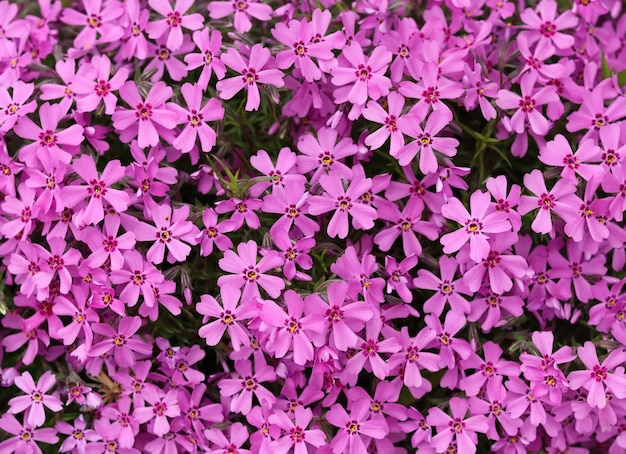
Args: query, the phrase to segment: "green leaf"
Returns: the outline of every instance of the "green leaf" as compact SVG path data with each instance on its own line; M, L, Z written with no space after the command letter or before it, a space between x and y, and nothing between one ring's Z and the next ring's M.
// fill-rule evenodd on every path
M622 88L625 86L626 86L626 70L622 70L624 71L619 72L617 76L619 86Z
M612 71L609 67L608 62L606 58L606 56L603 51L601 54L601 69L602 79L606 79L611 77L612 73Z

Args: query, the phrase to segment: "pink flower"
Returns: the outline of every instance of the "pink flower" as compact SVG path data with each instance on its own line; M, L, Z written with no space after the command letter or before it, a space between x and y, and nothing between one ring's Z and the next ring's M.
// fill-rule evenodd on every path
M157 204L149 201L146 206L155 225L139 222L134 223L131 227L138 241L149 241L154 242L146 254L146 259L155 264L163 263L166 249L168 263L183 262L191 252L191 244L196 244L195 240L199 232L198 228L191 222L187 220L189 213L189 206L185 205L175 210L168 204Z
M37 126L31 119L25 116L19 118L13 129L18 136L35 142L21 148L19 152L19 159L30 167L39 167L38 161L48 169L53 168L59 161L65 164L69 164L72 155L84 139L82 126L74 124L63 130L57 131L59 123L67 113L70 105L44 103L39 109L39 118L41 122L41 127Z
M217 82L216 87L218 94L222 99L227 100L232 98L236 94L244 88L247 90L248 94L245 110L250 111L257 110L260 105L260 95L257 83L272 85L279 88L284 85L283 79L283 73L277 69L264 69L271 57L270 50L259 44L255 44L250 50L249 58L247 61L235 48L229 48L227 52L221 55L221 59L224 64L240 74L240 76L224 79ZM211 5L226 2L212 2Z
M221 304L216 299L209 295L202 295L201 300L196 306L196 310L203 315L203 326L199 329L198 333L200 337L204 338L207 344L213 346L218 344L221 340L225 332L228 331L230 344L235 351L239 351L241 346L249 344L249 333L243 322L256 316L258 311L258 306L254 300L249 301L239 304L241 293L238 289L227 286L220 287ZM209 322L214 317L216 320Z
M488 242L489 234L500 233L510 230L511 226L505 213L496 211L487 215L491 198L488 193L477 191L470 196L471 215L457 198L451 198L441 209L442 214L447 218L451 219L463 225L464 227L451 233L446 234L441 237L441 242L444 246L444 253L448 254L456 252L469 241L470 245L470 258L476 262L480 262L488 256L490 248Z
M246 33L252 28L252 24L250 20L249 16L253 17L262 21L270 21L272 13L272 7L256 0L232 0L230 1L211 1L208 6L209 14L212 19L220 19L230 15L234 12L234 22L235 30L239 33Z
M187 109L183 108L175 103L168 103L168 107L173 111L178 113L180 119L185 125L184 129L173 142L173 146L185 153L189 152L195 145L198 136L199 137L202 151L209 152L215 144L216 140L216 134L213 128L208 125L207 121L215 121L223 119L224 115L224 110L220 102L216 99L212 98L201 108L202 96L202 89L200 85L192 85L186 82L181 88L181 92L187 105Z
M528 31L523 31L521 35L527 37L531 44L538 40L541 42L545 41L550 42L560 49L567 49L575 45L574 36L561 32L563 30L575 27L578 23L578 19L573 11L566 11L557 17L557 2L553 0L543 0L536 6L535 10L528 8L519 15L524 23L524 27Z
M396 156L398 151L404 146L404 137L398 121L401 117L404 106L404 97L396 92L390 92L387 96L388 112L385 111L378 101L368 101L367 106L362 113L363 117L376 123L385 125L368 135L365 140L365 144L374 150L380 148L389 137L390 139L390 146L389 151L392 156Z
M135 316L133 317L122 317L119 321L118 328L116 329L108 324L100 323L93 325L93 331L105 337L105 339L93 345L88 352L89 356L97 357L112 350L115 361L119 366L126 367L132 367L136 362L136 355L150 355L152 352L152 345L147 343L139 338L135 335L142 325L142 321L141 317Z
M125 109L118 107L112 116L113 126L120 134L120 140L127 143L136 137L139 146L143 148L158 145L160 136L169 141L171 137L171 131L176 126L177 114L166 108L165 103L172 95L172 89L163 82L157 82L150 90L144 101L140 95L136 85L133 81L128 81L119 90L120 95L132 109Z
M148 23L146 29L149 37L155 40L167 34L167 48L172 51L178 50L183 42L183 28L191 30L197 30L202 28L204 20L201 14L196 13L184 15L193 5L193 0L177 0L173 9L169 0L149 0L149 6L164 18Z
M6 133L12 129L18 118L34 112L37 107L37 101L33 100L27 103L28 98L32 95L34 88L34 84L27 84L20 80L12 85L12 94L10 95L5 87L0 87L0 133Z
M273 250L268 251L261 260L257 263L258 244L252 240L245 243L240 243L237 247L237 253L231 250L226 251L223 258L219 260L219 265L222 270L235 274L219 276L217 285L238 288L244 287L243 291L242 300L247 303L251 298L260 297L259 286L265 290L272 298L278 298L285 285L283 280L277 276L264 274L268 271L282 265L283 261L279 256L278 252Z
M548 85L535 91L535 87L537 80L537 73L528 73L522 77L520 85L521 87L521 96L507 90L499 90L496 104L503 109L518 109L511 118L511 128L520 135L525 131L525 122L528 121L530 125L530 129L536 134L543 136L547 135L550 125L549 121L542 115L540 106L546 104L558 101L558 96L554 86Z
M99 43L103 43L112 42L122 37L123 31L119 24L119 18L124 12L123 4L106 2L104 6L102 0L98 0L84 4L85 14L74 9L64 8L61 20L64 24L77 25L81 25L84 27L76 36L73 44L76 49L87 50L94 48Z
M623 366L626 361L626 352L621 348L614 350L600 363L597 356L595 344L587 340L582 347L578 347L577 352L579 358L587 368L587 370L575 371L569 373L568 377L570 387L575 390L583 387L588 390L587 402L591 407L604 408L607 404L606 390L610 391L616 398L621 399L626 398L626 377Z
M135 250L129 250L124 253L124 265L125 269L112 271L110 277L111 282L118 285L122 284L126 284L119 295L122 300L131 307L137 303L140 294L143 295L145 303L149 306L154 306L155 300L153 285L162 282L164 278L160 271L156 269L153 265L145 261L140 253Z
M343 452L350 454L356 454L366 452L366 443L369 442L370 438L381 439L388 435L389 429L385 420L375 419L366 420L366 416L369 411L369 402L362 402L354 407L349 415L342 406L338 404L333 405L330 410L326 415L326 420L334 426L340 429L331 442L331 447L334 453Z
M305 408L298 406L294 412L294 421L282 410L276 410L269 416L269 422L279 427L284 431L283 436L277 439L272 445L272 452L279 453L287 453L293 447L296 452L303 454L311 452L307 445L311 445L318 448L326 443L326 436L322 430L318 429L307 429L313 418L313 413L309 408Z
M322 72L312 59L313 58L320 60L330 60L334 57L332 52L333 44L331 41L316 39L314 26L304 18L300 20L292 20L287 24L278 22L272 31L272 35L281 43L291 48L280 52L276 56L276 60L277 66L281 69L286 69L295 64L307 82L311 82L318 80L322 77ZM329 10L322 11L316 8L313 14L313 20L321 20L329 24L331 18L331 14Z
M484 433L490 428L484 415L477 415L465 418L469 405L468 401L464 399L453 397L449 402L452 418L437 407L430 408L427 419L427 423L437 428L437 434L433 438L431 444L439 454L445 452L448 447L455 440L458 451L464 453L473 454L476 452L477 438L477 432Z
M18 421L11 413L4 413L0 419L0 427L5 433L14 435L14 437L9 438L0 443L0 452L31 453L39 454L42 452L37 443L38 442L53 444L57 443L59 440L56 434L57 432L55 428L48 428L34 429L31 424L26 423L22 425Z
M375 47L370 56L366 57L360 44L356 42L349 46L345 46L342 52L346 65L332 69L332 84L338 88L334 90L335 103L350 102L359 106L364 106L368 99L376 100L388 94L392 84L389 78L385 74L393 55L381 46Z
M57 380L50 370L44 373L35 385L32 375L27 370L20 376L15 378L14 384L28 395L15 397L9 400L9 412L13 414L17 414L27 410L27 416L25 420L30 427L38 427L43 425L46 419L45 415L44 406L54 412L58 412L62 410L63 406L61 401L55 396L45 394L49 389L56 385Z
M588 162L593 161L598 162L599 158L594 140L590 138L582 140L576 152L573 152L569 143L563 135L557 134L554 139L548 142L540 149L539 160L545 164L557 167L562 167L561 176L575 183L577 182L577 174L587 181L596 176L601 176L603 169L598 165L589 164Z
M284 188L281 186L275 186L272 194L266 196L263 203L263 211L267 213L277 213L282 215L279 219L275 221L270 230L271 235L280 230L290 231L294 225L298 229L306 236L313 236L320 228L318 223L305 215L306 211L307 202L310 197L310 193L306 192L304 184L294 181L290 181L286 183Z
M427 313L431 313L439 317L442 313L447 302L452 310L461 313L466 314L470 312L470 305L462 295L468 295L469 291L461 278L454 280L457 268L457 262L455 258L444 256L440 258L439 263L441 278L437 277L431 272L425 269L420 269L413 283L418 288L435 291L437 292L424 302L423 311Z
M352 227L368 230L374 227L374 221L377 217L376 209L361 202L358 198L370 189L372 180L359 175L352 180L346 190L339 175L333 174L320 176L320 184L325 191L323 196L311 196L308 201L309 205L308 214L318 215L335 210L328 224L327 232L330 237L346 238L349 230L348 213L352 216Z
M130 197L123 191L110 187L124 177L125 170L119 160L112 160L108 162L101 175L99 175L93 158L88 155L83 155L79 158L75 159L72 166L75 171L88 185L69 185L64 187L61 192L61 196L66 207L73 208L88 197L87 206L76 214L75 221L76 225L91 225L99 223L104 217L104 210L103 199L118 212L124 212L130 204Z
M232 396L230 406L230 411L241 413L246 415L250 412L252 405L252 396L255 395L260 403L266 401L268 405L272 406L276 400L275 396L268 389L260 384L267 381L275 381L276 375L272 367L258 362L255 366L255 374L252 373L252 361L244 360L242 361L235 361L235 367L236 373L232 374L234 378L222 379L218 384L221 394L225 396Z
M233 243L225 233L231 232L236 229L234 222L229 220L218 222L218 217L216 212L212 208L208 208L202 213L202 218L205 228L195 237L199 243L201 248L199 253L203 256L212 255L214 244L220 251L224 251L233 247Z
M76 98L77 108L80 112L92 112L103 102L105 106L105 114L112 115L116 109L117 98L112 91L117 91L127 79L129 74L128 69L122 67L118 69L113 77L111 77L111 63L108 57L105 55L100 56L96 55L91 60L92 71L84 75L79 75L73 79L72 90L77 94Z
M175 389L165 392L158 388L151 388L146 390L145 397L146 401L152 405L134 409L133 416L141 423L150 422L152 428L151 430L156 436L162 437L170 431L170 424L167 418L174 418L180 415L180 408L178 404L178 393Z
M219 57L222 47L222 33L218 30L214 30L210 31L208 27L193 33L193 40L200 51L199 53L188 53L184 58L188 70L192 70L202 66L202 71L196 84L205 91L207 87L213 71L216 75L217 79L220 80L224 78L226 71L226 67Z
M338 143L338 133L335 129L323 127L317 130L317 139L311 134L305 134L301 136L298 141L297 147L301 154L296 159L298 171L303 174L309 173L312 170L316 170L310 180L311 184L317 183L322 175L333 173L347 180L352 177L352 171L347 165L343 163L343 159L356 154L358 150L356 146L350 137L341 137Z

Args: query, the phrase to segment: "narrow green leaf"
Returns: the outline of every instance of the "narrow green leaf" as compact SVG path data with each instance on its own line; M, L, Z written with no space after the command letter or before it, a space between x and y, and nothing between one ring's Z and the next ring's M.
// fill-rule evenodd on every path
M622 70L624 71L619 72L617 76L618 80L618 83L621 89L622 88L625 86L626 86L626 70Z
M601 69L602 79L606 79L611 77L612 73L611 69L609 67L608 62L604 53L603 51L601 54Z

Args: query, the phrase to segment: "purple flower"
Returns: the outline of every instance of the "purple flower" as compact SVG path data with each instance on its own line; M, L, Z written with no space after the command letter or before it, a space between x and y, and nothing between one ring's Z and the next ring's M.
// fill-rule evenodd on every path
M476 452L477 438L477 433L486 433L489 427L487 419L484 415L477 415L465 418L469 405L468 401L464 399L454 397L449 401L452 417L443 412L440 408L434 407L429 409L427 420L428 424L435 427L438 433L433 438L431 444L438 452L445 452L452 442L456 440L456 445L459 452L473 454Z
M174 7L170 4L169 0L149 0L149 6L164 18L149 23L146 28L150 38L155 40L167 34L167 40L166 45L171 51L175 51L179 49L183 43L183 28L191 30L197 30L202 27L204 20L201 14L196 13L184 15L193 5L193 0L177 0Z
M48 428L34 429L32 425L27 423L21 424L11 413L5 413L0 419L0 428L6 433L14 436L0 443L0 452L30 453L41 454L42 451L36 443L39 442L54 444L58 442L57 431L53 428Z
M142 325L142 319L136 316L134 317L124 317L120 319L117 329L107 324L99 323L92 326L94 332L105 337L105 339L95 344L89 349L88 354L93 357L99 356L112 350L115 361L118 365L125 367L132 367L136 362L136 354L143 355L149 355L152 351L152 345L138 338L135 334Z
M356 454L366 452L366 444L370 438L381 439L385 437L389 432L389 428L384 420L374 419L367 420L366 416L369 410L368 402L362 402L353 408L349 415L342 406L338 404L333 405L330 410L326 415L326 420L334 426L339 428L337 435L332 439L331 446L333 452L345 452L349 454Z
M271 6L265 4L261 1L253 0L232 0L228 1L211 1L208 6L209 14L212 19L221 19L234 13L234 24L235 30L239 33L246 33L253 27L249 16L253 17L262 21L269 21L272 14L272 10Z
M273 299L279 296L285 285L282 279L265 273L270 270L282 265L283 261L279 256L278 252L273 250L268 251L261 260L257 263L258 244L251 240L246 243L240 243L237 247L237 253L231 250L225 251L223 258L219 260L219 265L222 270L235 274L219 276L218 281L218 286L228 286L239 289L244 286L242 300L246 302L255 297L260 297L259 286L265 290Z
M30 427L38 427L44 424L46 419L45 415L44 406L54 412L58 412L62 410L63 406L61 401L55 396L46 394L46 392L56 385L57 379L50 371L45 372L38 380L36 385L31 374L27 370L20 376L15 378L14 384L27 395L15 397L9 400L9 413L16 414L26 410L27 414L25 421Z

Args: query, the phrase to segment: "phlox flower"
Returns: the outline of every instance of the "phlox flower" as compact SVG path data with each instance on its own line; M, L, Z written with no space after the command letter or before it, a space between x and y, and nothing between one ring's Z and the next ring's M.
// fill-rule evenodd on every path
M467 110L474 109L477 103L485 120L490 120L496 118L497 114L494 107L488 98L492 99L497 98L498 85L494 82L489 81L481 74L482 70L481 65L474 63L474 71L466 64L464 71L465 75L463 79L465 87L465 93L464 104ZM510 2L509 5L513 6Z
M57 421L54 428L58 434L67 435L59 449L61 453L68 452L76 452L80 453L85 451L87 444L98 439L97 435L93 429L87 429L87 424L82 415L81 415L72 421L73 425L63 421Z
M269 178L271 181L262 181L255 184L252 188L252 195L256 197L264 192L267 188L272 188L272 192L276 186L284 187L287 182L297 182L303 185L307 181L306 177L296 171L297 155L287 147L280 148L275 165L272 161L268 153L264 150L259 150L255 155L250 157L250 164L264 176Z
M521 96L504 89L498 91L498 97L495 103L502 109L517 109L511 118L510 125L513 130L521 135L525 130L525 122L528 121L531 129L535 134L543 136L547 135L550 125L549 121L542 115L540 106L546 104L558 101L558 96L554 86L547 85L535 91L537 79L537 73L527 73L522 78L520 83L521 91Z
M1 442L0 443L0 451L5 452L11 452L29 454L41 454L43 450L36 444L39 442L54 444L59 441L56 428L44 428L36 429L30 424L26 422L22 425L11 413L4 413L0 419L0 428L7 434L15 435Z
M420 269L413 283L416 288L431 290L437 292L424 302L423 309L424 313L431 313L439 317L442 313L447 302L452 310L461 313L466 314L470 312L470 306L466 299L460 295L469 295L470 293L465 284L463 278L454 279L458 265L456 259L453 257L442 256L439 261L440 272L441 278L437 277L430 271L426 269Z
M19 152L19 159L29 167L40 167L39 162L47 169L53 168L59 161L68 165L78 145L82 143L84 139L82 126L74 124L63 130L57 131L59 123L68 112L70 105L44 103L39 110L39 116L41 127L37 126L31 119L25 116L19 118L13 129L17 135L34 142L21 148Z
M441 208L441 212L445 217L453 220L464 226L460 229L442 236L440 241L444 246L444 253L448 254L456 252L469 241L470 245L470 258L476 262L480 262L488 256L490 249L488 239L490 234L506 232L511 229L511 225L507 218L506 213L495 211L487 215L491 198L488 193L477 191L470 196L471 215L458 199L454 198L449 199L447 204Z
M126 109L118 107L112 116L113 127L119 131L122 142L129 143L136 137L139 147L144 148L158 145L160 137L164 137L168 142L171 137L170 131L176 126L177 114L166 107L165 103L172 95L172 89L163 82L158 82L151 88L144 101L141 96L134 81L128 81L120 88L119 93L123 100L129 105L131 109Z
M298 240L294 243L285 230L277 230L273 232L273 240L275 245L283 254L284 261L283 270L284 276L290 281L296 278L300 280L310 280L311 277L301 272L297 271L296 265L305 270L311 270L313 263L309 253L316 243L315 239L310 237L305 237Z
M575 44L574 37L569 34L563 33L562 30L570 29L577 25L578 19L573 11L566 11L557 16L558 3L553 0L542 0L535 9L527 8L519 15L523 22L525 31L520 34L528 39L529 43L540 42L548 42L553 44L560 49L567 49L571 47Z
M311 58L328 61L334 58L332 51L335 43L317 38L314 25L303 18L299 21L294 19L286 24L279 22L272 31L272 35L281 43L292 48L279 52L276 56L277 66L281 69L286 69L295 64L307 82L318 80L322 77L322 72ZM328 24L331 20L331 11L315 9L313 13L313 22L321 21Z
M289 350L293 352L293 359L295 363L302 366L315 357L312 342L309 338L309 333L320 334L324 324L312 315L303 316L305 302L300 295L292 290L287 290L284 295L284 302L287 312L276 303L268 300L261 301L260 318L268 328L269 335L266 346L267 350L274 353L275 358L283 358Z
M115 361L119 366L126 367L132 367L136 362L136 355L150 355L152 352L152 345L147 343L143 340L139 339L136 335L142 324L142 319L137 316L132 317L122 317L119 321L117 329L110 325L102 323L92 325L92 329L96 333L101 335L106 338L94 344L88 351L89 356L97 357L105 353L112 352Z
M412 285L408 272L417 265L418 260L417 256L413 255L408 256L399 263L397 261L394 257L386 255L385 260L385 270L389 277L387 281L386 291L389 295L394 289L398 295L404 302L409 303L413 300L413 296L410 289Z
M482 414L486 415L489 428L486 433L487 437L491 440L507 439L505 437L501 437L497 429L496 421L499 422L506 435L513 436L522 426L522 420L512 418L506 408L507 402L507 390L502 384L502 376L494 376L493 381L494 385L487 388L486 394L479 397L470 397L469 402L469 406L471 414Z
M507 178L503 175L498 175L500 176L488 178L485 184L488 190L496 201L495 210L506 213L511 224L514 232L518 232L522 226L521 215L514 209L517 207L520 200L521 189L519 185L513 183L511 186L510 192L507 193Z
M309 408L297 407L294 412L294 417L293 421L283 410L275 410L269 417L269 422L277 426L284 431L282 437L278 438L271 445L272 452L279 454L286 454L292 447L300 454L305 454L311 451L306 445L311 445L318 448L326 443L326 436L322 430L318 429L307 429L313 418L313 413Z
M375 304L384 302L383 290L385 286L384 278L374 277L379 267L374 255L370 254L357 255L357 250L352 245L346 248L344 254L331 265L331 271L348 283L348 297L356 299L359 293L363 296L366 302Z
M118 442L119 447L123 449L131 448L135 443L135 437L139 431L139 421L135 418L134 413L131 409L131 399L127 396L122 396L112 405L107 405L101 410L102 416L108 419L111 423L107 433ZM140 410L135 408L135 411Z
M348 290L348 284L344 282L339 282L330 284L327 291L328 302L324 301L317 295L307 301L307 312L309 312L324 323L324 329L320 330L314 341L316 346L326 345L326 335L330 334L330 345L341 351L345 351L356 346L358 342L357 332L361 330L366 322L374 316L374 312L370 305L361 301L352 301L347 298Z
M603 169L599 165L589 164L590 161L600 161L597 158L597 151L594 140L589 138L582 141L575 153L566 138L562 134L557 134L553 140L548 142L540 149L539 160L545 164L563 168L561 174L562 177L576 183L578 175L587 181L595 176L599 176L603 173Z
M27 395L14 397L8 401L10 414L17 414L27 410L25 421L30 427L38 427L44 424L46 419L45 415L44 406L54 412L58 412L62 410L63 406L62 402L55 396L46 394L56 383L57 379L50 371L46 371L38 380L36 385L30 372L26 371L21 375L14 378L14 384Z
M301 154L297 156L296 161L298 171L302 174L306 174L313 170L315 171L309 181L313 184L317 183L322 175L327 174L336 174L342 178L347 180L352 177L352 171L347 165L342 162L343 158L357 154L358 149L350 137L341 137L337 143L338 135L337 130L330 128L323 127L317 130L317 139L311 134L305 134L301 136L298 141L297 147Z
M592 297L591 284L585 277L591 275L604 276L608 269L603 265L606 259L603 255L598 254L587 259L585 256L585 252L588 246L583 243L570 242L567 246L566 258L556 251L548 255L548 261L552 269L551 272L552 279L559 279L555 290L561 294L563 299L567 299L571 297L571 287L573 283L575 295L581 302L586 303Z
M92 112L99 106L101 102L104 103L106 115L112 115L115 110L117 102L117 97L112 93L119 89L127 79L129 75L128 69L122 67L117 70L112 78L111 76L111 62L106 55L99 56L95 55L90 62L92 69L89 73L78 75L72 80L72 91L77 95L76 98L77 109L81 112Z
M418 98L418 102L411 108L410 114L420 122L426 118L431 109L434 111L441 110L441 118L452 118L452 112L446 104L441 101L444 99L456 99L461 97L463 93L463 86L458 82L454 82L439 74L439 67L437 63L433 62L426 62L422 69L422 79L418 82L404 81L400 83L399 89L399 93L408 98Z
M387 95L392 85L390 79L385 75L393 55L382 46L375 47L371 54L366 57L360 44L355 42L348 46L344 47L341 54L345 59L345 66L338 66L332 70L332 84L337 87L334 91L335 104L349 102L362 108L366 103L368 99L375 100ZM358 114L354 107L348 117L354 119Z
M366 452L366 445L371 438L377 439L381 439L388 435L389 429L385 421L370 419L365 418L369 410L367 401L362 403L355 405L350 414L339 404L334 404L326 415L326 420L334 426L340 429L333 439L330 446L333 453L343 453L354 454Z
M430 407L426 422L437 429L437 433L432 439L431 443L435 448L437 453L441 453L445 452L449 445L455 440L458 447L458 452L473 454L476 452L477 438L477 433L485 433L489 428L486 416L480 415L465 417L470 403L466 400L458 397L453 397L449 402L452 417L445 413L437 407Z
M261 200L245 195L241 199L233 197L229 199L219 201L216 205L215 210L218 214L223 214L229 212L233 212L230 220L234 226L233 230L237 230L243 226L244 222L250 229L258 229L261 225L260 220L255 210L259 210L263 204Z
M93 337L93 333L91 325L99 321L98 314L88 304L87 291L83 288L75 285L72 290L74 298L68 296L58 296L52 309L54 313L59 316L68 316L72 318L71 322L67 323L55 333L63 342L64 345L70 345L74 343L81 331L84 336L84 342L87 348L91 348Z
M591 407L604 408L607 404L606 392L609 391L618 399L622 399L626 398L626 377L623 366L626 361L626 352L621 348L613 350L601 363L598 359L595 345L591 341L586 341L582 347L578 347L577 352L578 358L586 365L587 370L574 371L569 373L567 377L571 388L575 390L583 387L588 390L587 401Z
M124 212L130 204L130 197L124 191L112 188L113 184L123 178L125 171L119 160L112 160L108 162L101 175L99 175L93 158L86 154L74 160L72 167L87 185L67 185L61 191L61 196L66 207L73 208L88 197L87 206L75 215L75 224L80 225L91 225L99 223L104 217L104 209L103 200L109 204L118 212Z
M212 19L221 19L234 13L234 24L235 30L239 33L247 33L252 27L250 16L262 21L270 21L273 9L262 1L252 0L231 0L229 1L211 1L208 6L209 14Z
M319 223L305 215L307 208L307 201L311 195L305 189L304 184L294 181L287 181L285 187L279 186L275 186L272 194L267 195L264 199L263 204L263 211L267 213L277 213L282 215L279 219L275 221L270 229L270 232L273 236L276 232L283 230L289 232L294 226L306 236L311 236L317 232L320 228Z
M231 397L230 406L230 411L240 413L246 415L250 412L252 405L252 396L255 395L260 403L266 401L270 406L274 404L276 400L275 396L268 389L261 384L264 382L270 382L276 380L276 375L273 368L265 364L259 363L255 364L255 373L252 372L252 362L248 360L235 361L235 367L236 373L233 373L233 378L222 379L218 384L221 395Z
M2 340L2 345L5 352L15 352L26 344L26 348L21 359L24 365L29 365L33 363L38 354L48 348L50 344L50 337L46 330L38 328L32 328L27 325L22 317L18 315L7 314L2 319L2 326L18 332L4 336Z
M436 334L432 344L438 344L440 360L440 367L454 368L457 362L457 358L463 360L469 358L473 350L469 343L462 338L454 337L466 324L466 319L464 315L451 310L446 313L443 326L438 317L429 314L424 319L427 326Z
M498 326L504 316L511 315L515 317L520 317L524 312L524 300L520 297L516 295L503 295L489 291L484 295L478 295L470 304L471 310L467 317L469 322L476 322L480 319L480 327L483 332L489 332L494 326Z
M151 422L151 432L158 436L163 436L170 431L170 423L168 418L174 418L180 415L180 408L178 404L178 393L175 389L165 392L158 388L152 388L147 390L145 396L146 401L152 405L134 409L133 416L141 423Z
M416 336L410 337L407 326L401 328L398 339L401 349L390 357L388 363L391 370L399 365L402 369L402 377L404 385L410 388L419 388L423 386L425 380L420 371L425 369L431 372L436 372L440 370L439 364L440 360L438 355L432 352L424 351L432 344L436 337L436 333L432 330L428 328L423 329L418 332Z
M71 25L83 26L84 27L75 37L73 44L76 49L87 51L95 47L95 44L113 42L123 36L123 30L119 24L119 18L124 14L124 8L122 3L113 3L97 0L93 2L89 2L84 5L85 12L83 13L71 8L64 8L60 19L63 23Z
M507 376L519 376L520 372L520 367L518 363L502 359L503 350L495 343L488 341L483 346L484 361L479 355L472 355L461 363L464 369L474 369L475 372L467 375L461 379L460 387L464 390L467 396L477 396L484 388L492 394L496 393L498 388L502 386L502 377Z
M216 88L220 97L225 100L230 99L242 89L245 88L247 92L247 99L245 110L250 111L257 110L260 105L260 95L258 85L259 83L271 85L279 88L284 85L283 79L283 74L280 70L271 68L264 69L270 60L271 56L269 49L264 47L260 44L255 44L250 50L248 59L244 58L238 50L229 47L228 51L221 55L222 62L240 75L222 80L216 83ZM209 6L217 4L227 2L212 2Z
M40 202L36 199L36 194L35 190L22 184L18 188L19 198L9 195L6 196L0 207L4 213L12 216L12 219L0 224L0 232L7 238L17 238L22 241L26 241L34 227L41 210Z
M163 263L167 248L167 262L172 263L184 261L191 252L191 244L196 244L195 240L199 232L198 228L191 222L187 220L189 216L189 206L185 205L175 210L168 204L145 203L145 204L155 225L139 222L134 223L130 226L138 241L149 241L153 242L146 255L147 260L155 264Z
M374 150L380 148L389 137L390 139L390 146L389 151L392 156L396 156L398 151L404 146L404 137L398 121L401 117L404 106L404 97L396 92L391 92L386 96L386 101L388 105L388 112L381 106L379 102L371 100L367 102L367 106L362 113L363 117L373 122L384 125L367 136L364 143Z
M6 87L0 87L0 133L5 133L11 130L14 125L19 118L35 111L38 103L34 100L27 102L34 90L34 84L27 84L18 79L12 87L12 94L9 93Z
M217 281L219 286L228 286L239 289L244 286L242 300L246 304L252 297L260 297L259 286L265 290L272 298L277 298L285 286L283 280L277 276L266 274L267 271L282 265L283 261L278 252L273 250L267 251L261 260L257 263L258 244L252 240L245 243L239 243L236 254L233 250L225 250L224 257L218 262L221 269L232 274L220 276Z
M521 196L519 204L518 211L521 216L535 210L540 209L531 225L534 232L547 234L551 233L553 229L552 219L551 215L553 211L561 217L566 217L573 209L571 204L572 196L576 190L575 184L569 179L559 179L550 191L547 190L543 175L540 170L536 169L524 176L524 186L535 196Z
M121 269L124 262L123 251L128 250L133 248L135 244L135 234L131 231L126 232L119 234L120 220L116 217L107 217L102 230L95 228L91 228L88 230L90 234L86 236L85 240L89 245L92 252L85 261L86 265L93 268L97 268L103 264L108 260L112 269Z
M210 31L208 27L193 33L193 40L200 52L198 53L189 53L185 55L184 60L187 65L187 70L192 70L202 66L202 71L196 84L204 90L207 88L212 72L216 74L217 79L220 80L226 75L226 67L219 57L222 47L222 33L218 30L214 30Z
M220 287L221 304L216 299L209 295L201 295L201 301L196 305L196 309L203 317L203 326L199 329L198 333L200 337L204 338L208 345L214 346L220 342L225 332L227 331L230 339L229 343L235 351L239 351L242 345L247 345L249 341L249 333L243 322L256 316L258 311L258 306L254 300L244 302L240 304L241 293L238 289L227 286ZM210 322L213 318L217 319Z
M183 43L183 28L190 30L197 30L203 27L204 19L200 13L184 14L190 9L193 4L193 0L177 0L173 8L169 0L149 0L148 2L151 8L161 15L163 18L148 23L146 30L150 38L155 40L167 34L167 39L166 44L168 49L172 51L178 50Z
M309 205L308 214L319 215L334 210L333 215L328 223L327 232L330 237L346 238L349 230L348 213L352 216L352 227L368 230L374 226L374 221L377 217L376 210L372 207L359 202L359 197L371 187L372 179L357 176L351 180L349 186L345 190L341 177L335 173L320 176L320 184L325 191L323 196L311 196L308 201Z
M626 97L622 96L617 96L606 108L604 99L596 93L588 92L584 92L582 96L582 102L579 109L568 116L566 127L567 131L574 132L582 130L586 131L584 138L597 138L599 132L602 128L619 120L626 116Z
M166 71L171 79L178 82L184 79L188 73L187 67L179 57L187 54L194 49L193 43L188 40L184 40L181 46L175 51L170 50L165 43L165 37L161 37L156 41L156 45L150 47L149 54L151 58L145 68L146 71L155 70L150 79L151 82L155 83L162 80Z
M153 286L164 280L163 274L150 263L145 261L142 255L137 250L129 250L124 252L124 268L120 270L111 270L110 279L112 283L117 285L126 284L119 294L119 298L125 302L130 307L134 306L138 301L140 294L144 296L144 302L149 306L154 306L156 301Z
M148 52L148 41L145 36L146 28L148 24L150 12L149 8L143 8L140 0L125 0L125 9L126 25L117 57L119 59L128 60L135 57L141 60L145 60Z
M225 234L235 230L235 225L233 221L227 220L219 222L217 213L211 208L208 208L202 212L202 219L205 227L201 232L197 234L196 239L200 245L200 255L205 256L211 255L215 245L220 251L224 251L233 247L233 243Z

